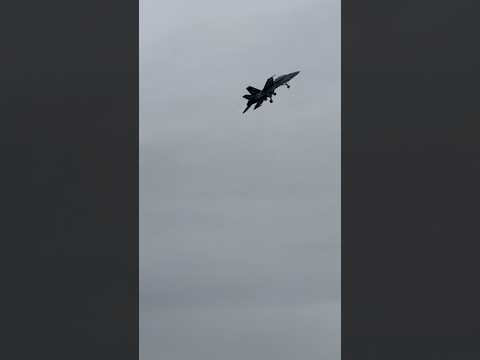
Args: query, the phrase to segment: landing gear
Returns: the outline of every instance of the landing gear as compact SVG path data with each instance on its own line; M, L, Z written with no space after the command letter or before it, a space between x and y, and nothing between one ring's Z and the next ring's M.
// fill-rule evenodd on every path
M274 91L273 95L276 96L277 95Z
M289 90L290 86L289 83L288 85L287 83L286 86Z
M269 100L270 103L273 103L273 101L271 97Z

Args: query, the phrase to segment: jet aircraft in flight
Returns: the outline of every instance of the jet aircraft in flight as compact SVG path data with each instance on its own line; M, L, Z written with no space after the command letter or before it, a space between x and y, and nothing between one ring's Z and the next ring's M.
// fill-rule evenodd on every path
M255 105L254 109L256 109L262 105L262 103L268 99L271 104L273 101L272 96L275 96L276 94L275 90L279 87L283 85L290 89L288 82L301 71L297 71L291 73L282 75L276 78L272 77L268 78L262 90L249 86L245 89L250 93L243 96L243 98L247 99L247 106L243 112L244 114L254 103Z

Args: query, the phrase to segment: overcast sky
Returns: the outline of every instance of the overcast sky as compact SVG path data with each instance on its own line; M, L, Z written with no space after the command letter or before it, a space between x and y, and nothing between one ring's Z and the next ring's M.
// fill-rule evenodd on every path
M141 0L140 41L140 352L141 360L243 360L340 359L340 0L261 1L187 0L166 1ZM302 72L290 82L291 88L279 88L273 104L265 103L259 109L242 114L246 102L242 97L248 84L261 88L269 76L296 71Z

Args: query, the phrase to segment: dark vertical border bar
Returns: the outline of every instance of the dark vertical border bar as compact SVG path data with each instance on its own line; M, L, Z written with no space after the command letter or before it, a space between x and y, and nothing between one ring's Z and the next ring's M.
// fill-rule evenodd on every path
M478 45L478 2L466 0L368 1L342 0L342 343L343 360L382 359L480 359L480 288L478 284L480 245L480 102L478 98L480 53Z
M61 1L36 1L8 2L2 11L2 55L0 59L2 76L0 137L2 173L2 276L2 328L5 334L0 351L0 359L36 359L138 359L138 24L139 20L138 1Z

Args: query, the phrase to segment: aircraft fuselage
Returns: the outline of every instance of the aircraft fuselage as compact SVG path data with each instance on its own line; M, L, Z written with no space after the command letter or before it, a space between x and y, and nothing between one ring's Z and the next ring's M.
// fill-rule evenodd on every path
M293 78L298 75L300 71L296 71L288 74L282 75L278 77L274 80L274 84L275 88L278 88L280 86L284 85L288 85L288 82Z

